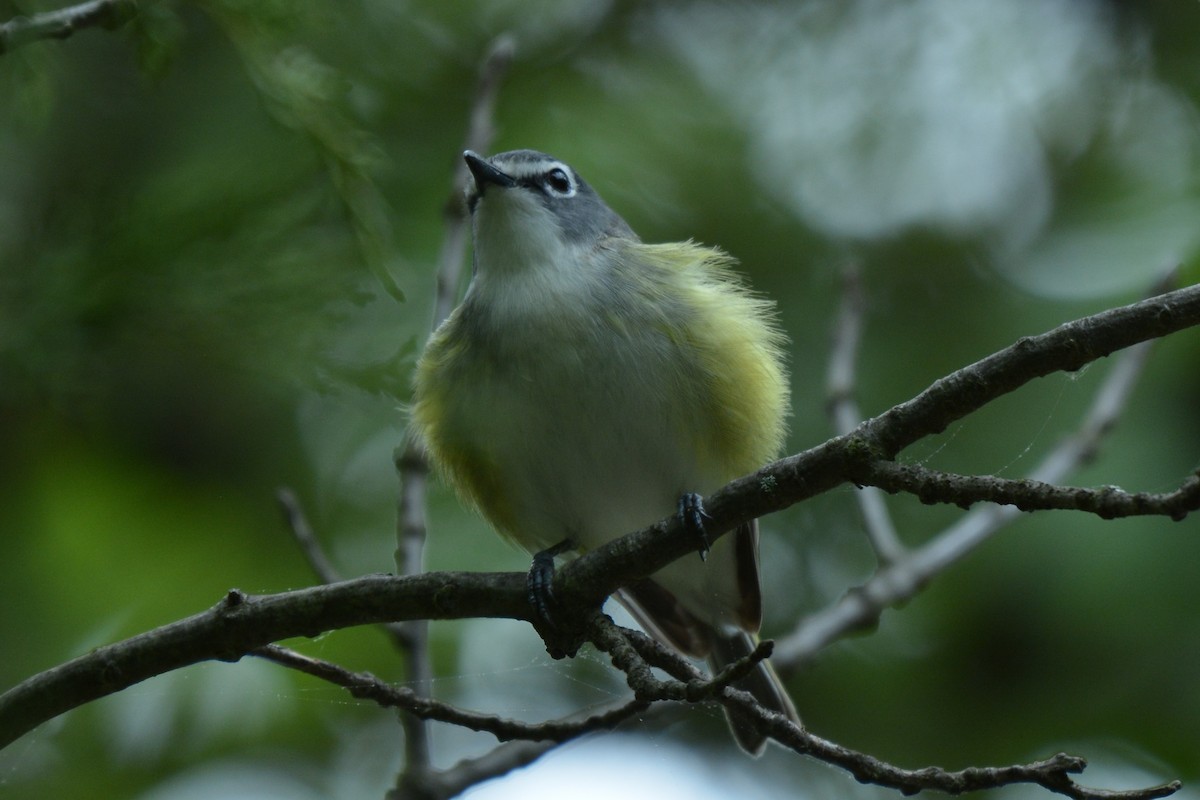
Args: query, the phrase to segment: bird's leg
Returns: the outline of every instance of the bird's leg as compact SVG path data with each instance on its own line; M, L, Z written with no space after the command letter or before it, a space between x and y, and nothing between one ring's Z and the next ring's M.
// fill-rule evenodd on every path
M550 610L555 602L553 591L553 579L555 570L554 557L575 548L575 543L570 539L565 539L550 548L540 551L534 555L526 580L527 598L534 611L538 621L541 625L552 631L557 628Z
M684 527L693 537L697 542L697 548L702 561L706 560L710 545L705 527L705 519L710 518L705 511L701 494L688 492L681 495L678 505L678 515Z

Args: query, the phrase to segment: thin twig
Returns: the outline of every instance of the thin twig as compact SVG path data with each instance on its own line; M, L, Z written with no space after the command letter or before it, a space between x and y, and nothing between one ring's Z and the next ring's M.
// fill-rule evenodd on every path
M437 283L432 328L436 329L450 313L455 304L460 287L462 266L465 260L467 224L469 220L465 200L468 172L464 161L456 156L451 194L444 207L445 232L438 260ZM472 103L467 133L463 149L487 153L495 134L494 123L494 109L499 90L515 54L515 40L510 34L502 34L493 40L482 63Z
M396 465L400 488L397 512L397 547L395 554L397 573L402 576L414 576L424 571L424 544L426 536L425 511L425 492L427 469L419 445L412 443L402 449ZM432 668L428 650L428 620L415 619L398 625L397 643L403 653L408 678L422 697L431 698ZM405 762L394 793L397 799L405 797L404 784L423 781L422 775L430 770L431 758L427 725L424 719L415 715L401 713L400 720L404 733Z
M368 673L351 671L330 662L314 658L274 644L255 649L251 654L312 676L344 688L354 697L373 702L382 707L402 709L423 719L449 723L475 731L490 733L501 741L522 740L563 742L595 731L612 729L627 719L645 710L649 704L635 700L614 708L577 719L553 720L537 723L531 723L465 710L431 698L410 688L393 686Z
M750 653L728 664L714 676L707 675L676 651L642 632L617 626L608 619L607 625L618 630L639 658L648 665L660 669L680 681L693 684L704 683L706 687L698 687L697 693L689 699L696 700L726 686L730 686L748 675L759 662L771 657L775 646L773 640L761 640Z
M715 702L724 705L731 705L733 700L761 708L756 699L748 692L734 688L730 685L743 677L771 652L772 643L762 643L751 653L715 676L709 677L677 652L640 632L618 626L605 614L595 614L588 625L588 637L598 649L608 654L614 666L625 674L627 684L639 700L658 703L668 702L695 703ZM663 670L673 679L661 681L651 669L651 665Z
M459 795L473 786L504 775L533 763L558 746L559 742L549 741L534 742L518 740L502 744L480 756L459 761L446 770L429 774L425 782L419 789L419 796L433 800L448 800Z
M977 503L986 502L1015 506L1024 512L1049 509L1085 511L1106 519L1134 516L1158 515L1181 521L1191 512L1200 509L1200 474L1191 475L1175 491L1164 493L1131 493L1110 485L1096 489L1060 486L1030 479L1012 480L988 475L980 476L957 474L934 470L915 464L900 464L890 461L872 461L854 474L855 482L879 487L890 493L906 492L929 504L940 503L958 505L965 508Z
M398 500L395 561L398 575L414 575L424 570L424 547L427 534L425 503L428 465L422 444L410 437L397 451L396 466L400 489ZM432 326L435 330L449 314L456 300L462 265L465 259L467 216L463 198L466 184L466 168L459 159L445 211L445 225L437 275ZM465 149L487 150L493 134L493 117L496 95L513 57L515 44L511 36L503 35L494 40L483 60L472 105ZM423 718L416 715L401 714L405 735L405 765L392 796L400 799L408 795L412 787L423 785L431 763L427 727ZM428 621L414 620L402 625L402 640L410 681L425 698L431 697L432 670L428 650Z
M757 715L763 728L771 731L771 737L796 752L814 757L823 762L846 770L859 782L897 789L906 796L929 790L956 795L1020 784L1032 784L1077 800L1154 800L1172 795L1183 787L1179 780L1143 789L1120 790L1095 789L1075 783L1071 775L1081 773L1088 765L1085 759L1063 753L1032 763L998 767L971 767L954 772L938 767L903 769L866 754L849 749L791 725L782 716L773 714L751 704L744 705L736 699L740 713Z
M333 584L343 580L341 573L334 565L313 530L297 496L290 488L284 487L277 490L276 497L283 513L289 530L315 574L324 584ZM406 647L408 634L403 623L388 622L379 625L398 647Z
M862 416L856 399L857 369L865 308L865 297L860 266L854 261L847 261L843 269L842 282L842 297L834 334L826 380L827 408L835 429L840 434L848 434L862 422ZM868 537L880 566L891 564L903 557L905 549L900 541L888 510L884 493L876 487L863 487L856 495Z
M1032 380L1058 372L1075 372L1090 363L1120 350L1196 324L1195 316L1200 310L1200 284L1074 320L1045 333L1021 338L1014 344L936 381L917 396L868 421L858 429L883 458L893 457L911 444L929 435L938 433L999 397L1014 391ZM1161 309L1159 314L1151 316L1144 313L1147 308Z
M18 16L0 25L0 54L6 53L18 47L38 40L51 39L66 39L78 31L89 28L118 29L138 14L137 0L92 0L78 5L32 15L28 17Z
M280 487L276 493L276 499L284 515L288 528L312 570L323 583L329 584L341 581L342 577L317 539L294 491L286 487Z

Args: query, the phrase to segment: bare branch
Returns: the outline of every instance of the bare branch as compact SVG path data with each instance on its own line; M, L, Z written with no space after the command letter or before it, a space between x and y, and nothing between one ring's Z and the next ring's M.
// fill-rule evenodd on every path
M436 329L452 310L458 293L462 265L465 259L468 214L464 204L468 173L465 162L457 157L451 193L444 208L445 232L438 261L437 285L432 328ZM494 108L499 89L515 54L515 40L510 34L502 34L492 42L482 64L471 108L468 130L463 149L487 152L494 136Z
M1085 511L1106 519L1131 516L1160 515L1181 522L1189 512L1200 509L1200 473L1190 476L1176 491L1165 493L1130 493L1116 487L1087 488L1065 487L1029 479L1012 480L991 476L973 476L936 471L914 464L901 464L889 461L875 461L863 467L855 476L857 482L879 487L890 493L908 492L927 504L944 503L968 507L981 501L1015 506L1023 511L1047 510L1052 509Z
M337 583L343 579L317 538L301 506L299 499L291 489L284 487L277 490L276 496L291 534L317 577L325 584ZM400 648L406 646L408 634L402 623L387 622L380 626Z
M528 741L512 741L499 746L481 756L460 761L445 771L428 773L416 796L433 800L446 800L457 796L469 788L483 782L503 775L530 764L560 744L553 741L534 742ZM387 800L397 800L390 793Z
M899 451L925 436L943 431L949 424L977 410L992 400L1011 392L1033 379L1062 371L1073 372L1118 350L1198 324L1197 315L1200 311L1200 285L1195 285L1069 322L1044 334L1022 338L1013 345L937 381L915 398L899 405L866 423L864 432L884 457L894 457Z
M848 261L843 268L842 281L842 298L835 329L826 381L827 407L837 434L848 434L862 422L862 416L856 401L857 368L865 308L865 301L861 270L856 262ZM864 487L856 496L869 540L881 567L893 563L904 555L904 548L899 539L887 508L883 492L874 487Z
M401 490L398 499L395 561L399 575L418 575L424 568L424 548L427 532L425 503L428 463L422 446L411 437L397 450L396 465ZM445 208L445 227L439 259L431 328L436 329L449 314L456 299L465 252L467 214L463 207L466 182L466 166L460 159L454 173L450 197ZM471 111L465 149L488 149L493 133L492 120L496 96L514 54L515 42L509 35L503 35L494 40L482 64ZM410 679L424 697L430 697L432 671L428 650L428 621L414 620L402 626L391 626L405 654ZM394 794L404 796L406 785L424 784L423 774L431 770L427 727L419 716L402 714L401 721L405 731L405 766Z
M758 663L770 657L774 648L774 641L764 639L758 643L751 653L728 664L716 675L707 675L673 649L639 631L617 626L608 618L602 615L591 624L603 626L599 631L593 630L591 634L596 645L612 655L611 647L621 651L626 647L631 648L630 652L621 654L622 663L634 660L661 669L678 680L691 685L690 694L679 698L693 702L713 696L726 686L730 686L748 675ZM612 631L619 632L621 640L614 639Z
M250 653L345 688L355 697L372 701L383 707L399 708L420 719L440 721L492 734L506 743L477 758L463 760L445 771L425 770L418 772L405 770L396 788L388 794L389 800L397 800L402 797L418 797L430 800L455 797L470 787L531 763L559 744L593 732L612 729L629 718L643 713L650 705L636 699L604 712L539 723L526 723L495 716L475 713L433 700L409 689L391 686L368 673L355 673L328 662L313 658L276 645L267 645Z
M1082 772L1087 764L1085 759L1063 753L1033 763L999 767L972 767L952 772L938 767L927 767L914 770L903 769L800 730L783 718L750 705L741 709L741 713L755 713L761 716L763 725L771 729L773 738L798 753L805 754L846 770L859 782L897 789L907 796L924 791L934 791L955 795L1019 784L1033 784L1077 800L1152 800L1172 795L1183 786L1176 781L1149 788L1118 791L1087 788L1076 783L1069 776Z
M1126 405L1130 395L1144 368L1154 342L1148 341L1134 346L1123 352L1113 365L1108 376L1097 392L1092 405L1075 435L1061 442L1028 477L1032 479L1052 483L1060 481L1073 470L1093 460L1105 435L1112 429Z
M410 439L409 443L397 450L396 466L399 483L396 524L397 545L394 558L398 574L404 576L418 575L424 571L424 546L426 538L425 494L428 468L422 448ZM393 623L389 626L402 653L408 676L422 697L431 698L432 668L428 650L428 620L416 619L403 623ZM417 781L432 768L427 725L422 717L412 714L400 714L400 722L404 732L405 767L397 778L397 799L404 797L402 786L407 782Z
M290 488L282 487L276 491L276 499L284 515L288 528L316 576L324 583L328 584L340 581L342 577L327 555L317 539L311 527L296 495Z
M588 633L599 648L610 654L615 665L624 671L636 695L646 699L697 702L716 700L756 724L759 731L799 754L808 755L849 772L857 781L897 789L908 796L921 791L937 791L954 795L1024 783L1034 784L1078 800L1148 800L1169 796L1182 788L1178 781L1150 788L1121 791L1087 789L1071 780L1070 775L1084 771L1086 760L1061 753L1051 758L1029 764L998 767L974 767L954 772L933 766L914 770L904 769L816 736L779 714L765 709L750 695L715 679L708 680L686 659L643 634L618 627L606 617L597 614ZM675 680L658 680L649 669L650 662L669 673ZM754 659L746 659L752 666Z
M155 676L195 663L210 660L236 661L251 651L275 641L300 636L315 636L325 631L395 620L477 617L504 617L529 620L522 573L428 573L405 578L377 574L334 584L271 595L251 596L232 589L221 602L208 610L117 643L103 647L27 679L0 696L0 749L52 717Z
M324 660L316 659L276 645L268 645L252 651L253 655L305 673L347 689L353 697L372 701L382 707L401 709L422 719L451 723L474 731L490 733L501 741L520 740L563 742L595 731L612 729L625 720L645 710L649 703L634 700L609 710L578 719L554 720L538 723L530 723L469 711L435 700L409 688L393 686L368 673L350 671Z
M758 710L753 722L757 722L761 714L782 720L789 726L801 730L785 717L762 707L750 693L733 687L733 683L745 676L761 661L770 655L774 643L767 641L759 643L753 652L733 663L716 675L709 677L676 651L640 632L618 626L606 615L598 612L588 623L588 637L598 649L609 654L614 666L625 673L627 684L634 692L636 698L647 702L718 703L740 712L744 705ZM651 669L652 665L672 676L673 680L660 680ZM765 736L771 735L760 727Z
M29 17L18 16L0 25L0 55L34 41L48 39L66 39L78 31L89 28L118 29L138 14L137 0L92 0L78 5L33 15Z

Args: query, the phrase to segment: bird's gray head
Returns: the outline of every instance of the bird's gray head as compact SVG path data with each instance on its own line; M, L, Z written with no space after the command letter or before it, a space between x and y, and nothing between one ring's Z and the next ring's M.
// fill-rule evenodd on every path
M512 262L553 262L562 260L564 250L574 253L593 248L603 240L612 237L638 239L630 228L570 166L544 153L531 150L515 150L485 158L468 150L463 155L472 177L467 193L467 202L474 221L477 262L502 259L512 267Z

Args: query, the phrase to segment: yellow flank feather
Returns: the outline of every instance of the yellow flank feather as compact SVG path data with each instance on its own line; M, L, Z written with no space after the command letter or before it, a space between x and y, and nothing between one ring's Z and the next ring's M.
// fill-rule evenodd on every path
M791 402L788 381L782 365L787 339L776 326L774 303L753 294L734 270L737 261L719 249L689 243L649 244L629 242L624 245L636 251L636 260L654 268L643 273L643 279L659 283L659 291L675 294L687 312L682 318L682 344L694 352L699 360L711 399L711 438L704 439L704 457L724 467L726 481L754 471L778 455L786 434L785 418Z
M446 424L448 419L463 414L466 399L461 393L469 391L470 340L462 333L463 306L459 306L434 333L417 365L416 388L410 417L411 432L425 444L429 458L437 471L452 485L462 499L482 513L498 531L511 539L515 539L516 524L503 481L505 470L465 430Z

